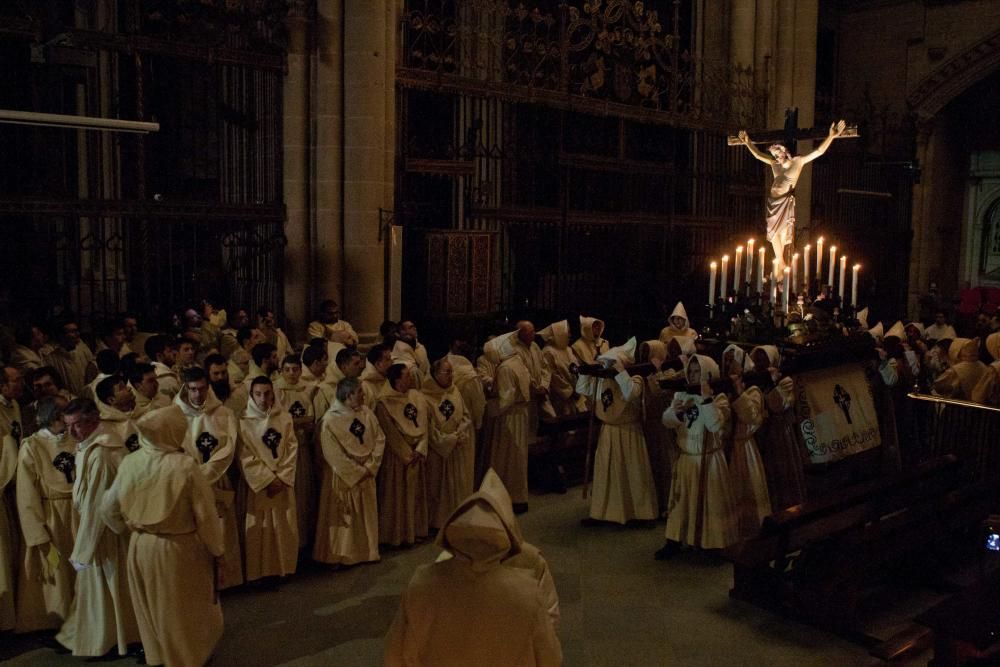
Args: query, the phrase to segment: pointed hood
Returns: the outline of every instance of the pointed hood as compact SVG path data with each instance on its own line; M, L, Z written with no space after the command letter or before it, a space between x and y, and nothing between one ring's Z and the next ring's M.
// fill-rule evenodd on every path
M605 330L605 322L600 319L581 315L579 318L581 338L592 344L596 344L603 339L603 334ZM599 324L600 334L595 337L593 329L595 323Z
M130 524L148 526L162 522L170 515L189 483L191 474L198 474L196 465L187 455L170 456L184 451L184 442L188 435L188 424L182 409L175 404L149 412L137 421L136 426L140 436L141 448L123 462L119 475L123 479L120 501L122 512Z
M755 351L760 350L766 354L769 361L770 366L776 368L780 368L780 354L776 346L772 345L761 345L763 346L758 346L752 349L750 354L751 358Z
M597 361L607 367L613 366L615 362L620 361L624 365L628 365L633 363L635 358L635 353L637 345L636 339L633 335L625 344L611 348L606 352L598 357Z
M547 344L549 344L558 349L564 349L569 346L569 332L568 321L564 319L549 325L540 331L539 334Z
M444 523L436 539L436 544L470 565L473 571L480 572L491 570L507 558L520 553L522 540L513 527L513 517L509 503L505 505L492 485L490 489L478 491L464 500Z
M910 322L905 325L904 329L908 330L912 327L917 333L919 338L922 339L925 337L925 328L923 324L919 322L913 321L915 322Z
M685 331L689 326L689 319L685 308L682 302L678 301L669 318L668 319L668 324L672 327L680 331ZM674 317L680 317L684 319L684 324L680 327L675 327L672 321Z
M868 329L869 327L868 321L869 311L869 307L866 307L856 312L856 317L862 329Z
M986 348L995 361L1000 361L1000 332L990 334L986 339L985 344Z
M688 358L684 364L684 374L685 380L688 384L692 384L690 377L689 367L694 359L698 359L702 374L702 380L710 382L719 379L721 375L718 364L708 356L695 354Z
M955 338L948 350L949 363L953 366L961 362L970 362L978 360L979 356L979 339Z
M496 367L503 361L517 354L512 341L512 337L516 336L516 331L495 337L484 345L483 351L488 361Z
M453 382L460 386L469 381L478 379L478 374L474 366L468 359L461 355L449 353L446 357L451 364L453 369Z
M868 334L872 336L875 341L881 343L884 338L884 326L880 320L875 326L868 330Z
M722 359L725 360L726 356L731 352L734 359L742 371L748 371L753 369L753 364L745 350L736 344L730 344L723 352ZM727 367L725 371L727 375L729 371Z
M906 338L905 329L901 321L897 321L889 330L885 335L884 338L895 337L901 341L902 341Z
M664 361L667 357L667 347L663 342L657 339L652 339L643 342L640 346L640 349L644 344L648 351L648 355L646 358L646 362L653 358L658 358Z
M689 357L697 353L697 348L694 339L686 336L679 336L671 339L669 343L667 343L666 348L669 353L672 345L676 344L680 356Z

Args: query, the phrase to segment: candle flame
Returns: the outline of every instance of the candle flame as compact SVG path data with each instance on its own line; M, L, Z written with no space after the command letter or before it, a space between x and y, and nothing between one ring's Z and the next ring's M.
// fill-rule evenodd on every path
M797 259L800 256L799 253L793 253L793 260Z
M806 244L805 248L807 252L808 251L812 248L811 244Z
M727 262L729 260L729 256L727 255L723 255L722 260L723 262Z
M789 266L788 268L787 265L784 269L784 273L789 274L791 270Z
M714 260L710 263L710 267L714 269L717 268L717 264Z
M836 252L837 247L836 245L832 245L830 248L830 252L835 254Z
M818 239L818 243L821 244L824 242L824 237L820 236Z
M861 268L861 264L855 264L852 268L856 271L860 269Z
M736 252L738 253L742 253L743 251L743 246L739 246L736 248Z

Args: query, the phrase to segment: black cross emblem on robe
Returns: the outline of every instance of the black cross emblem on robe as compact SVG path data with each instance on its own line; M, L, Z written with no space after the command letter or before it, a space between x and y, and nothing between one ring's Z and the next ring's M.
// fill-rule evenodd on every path
M360 444L364 444L363 436L364 436L366 429L365 425L360 421L356 417L352 422L350 426L349 431L358 439Z
M195 443L197 449L201 454L203 458L203 463L207 463L209 461L212 454L217 447L219 443L218 439L210 433L206 432L202 432L198 437Z
M22 433L22 429L20 423L15 420L11 422L11 435L15 441L19 443L21 438Z
M138 434L134 433L125 440L125 446L131 454L139 449Z
M305 407L297 400L290 406L289 411L290 415L294 418L300 418L306 416L307 413Z
M852 398L849 392L842 387L841 385L837 384L834 389L833 398L835 402L842 410L847 420L848 424L853 424L850 413L850 409Z
M601 393L601 402L605 410L609 409L614 400L612 389L608 388Z
M263 444L270 449L273 458L278 459L278 448L281 442L282 436L279 432L272 428L268 428L262 436L262 440Z
M451 418L450 417L454 414L455 410L454 404L448 399L444 399L438 407L439 411L445 416L446 420Z
M687 423L687 428L690 429L695 421L700 417L700 411L697 405L693 405L685 411L684 417Z
M404 407L403 414L405 418L409 420L413 423L415 427L419 427L417 421L418 412L416 407L411 403L407 403Z
M73 484L75 477L75 457L67 452L61 452L53 459L52 463L55 469L63 473L68 484Z

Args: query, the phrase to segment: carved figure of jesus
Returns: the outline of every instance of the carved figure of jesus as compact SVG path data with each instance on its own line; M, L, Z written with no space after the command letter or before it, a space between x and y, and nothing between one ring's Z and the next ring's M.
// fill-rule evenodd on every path
M775 276L781 276L785 267L784 256L785 247L793 242L795 217L795 201L794 194L795 186L805 165L824 154L835 139L841 135L847 127L843 119L830 126L829 133L822 143L811 152L802 156L792 156L788 149L781 144L773 144L764 152L755 146L745 130L738 132L738 137L756 159L770 166L774 177L766 202L767 240L772 246L775 257L779 260L775 264Z

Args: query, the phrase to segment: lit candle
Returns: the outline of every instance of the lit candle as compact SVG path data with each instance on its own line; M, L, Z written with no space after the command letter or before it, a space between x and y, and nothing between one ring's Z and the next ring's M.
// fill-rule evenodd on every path
M783 300L782 299L785 310L787 311L790 305L791 281L791 270L787 265L784 269Z
M829 254L830 256L829 260L830 264L829 269L828 280L827 284L830 285L832 291L834 283L835 270L836 260L836 251L837 247L835 245L831 245Z
M805 247L804 258L804 266L803 275L804 279L803 284L803 293L807 294L809 289L810 275L810 260L811 244L807 244Z
M852 286L852 295L851 304L857 309L858 300L857 296L858 290L858 283L859 271L862 265L858 264L853 265Z
M823 249L824 240L823 237L819 237L817 244L816 267L816 279L820 281L822 277L822 271Z
M755 240L751 238L747 243L747 255L746 277L745 281L748 285L751 281L753 276L753 257Z
M793 253L792 257L791 274L791 285L797 290L798 288L797 277L799 253Z
M710 275L709 298L709 305L714 307L715 299L715 290L717 274L717 263L713 260L710 264L711 271Z
M847 256L845 255L840 258L839 292L842 305L844 303L845 293L845 284L846 272Z
M729 256L724 254L722 258L719 291L719 295L724 301L726 297L727 279L727 268L729 260Z
M776 258L772 260L771 287L771 301L774 308L778 306L777 298L778 294L777 290L778 280L777 278L778 274L778 264L779 260Z
M740 282L742 278L741 268L743 252L743 246L738 246L736 250L734 269L733 290L738 295L740 292Z
M762 246L759 250L759 260L756 287L756 293L763 294L763 281L766 249Z

